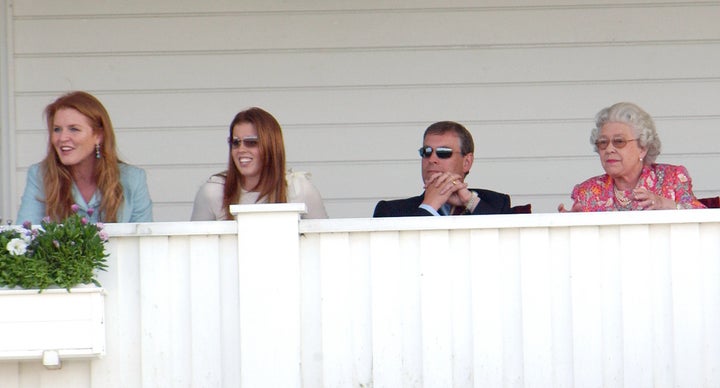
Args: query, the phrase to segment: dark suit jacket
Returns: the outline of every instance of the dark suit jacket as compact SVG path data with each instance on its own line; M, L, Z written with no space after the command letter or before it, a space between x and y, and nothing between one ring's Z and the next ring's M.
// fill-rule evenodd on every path
M403 199L377 202L374 212L373 217L392 217L415 216L431 216L432 214L419 206L424 201L424 193L419 196ZM474 215L485 214L511 214L510 199L508 195L488 190L480 189L470 189L478 194L480 201L472 214Z

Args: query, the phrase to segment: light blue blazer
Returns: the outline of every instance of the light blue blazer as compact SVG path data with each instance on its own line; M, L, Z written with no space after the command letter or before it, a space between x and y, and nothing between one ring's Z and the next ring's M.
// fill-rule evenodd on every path
M153 222L152 203L149 193L146 180L146 174L144 170L124 163L119 163L120 178L123 188L124 202L118 212L118 222ZM33 224L40 224L42 218L46 216L44 187L40 164L31 165L27 174L26 184L17 218L14 223L21 224L25 221L29 221ZM104 222L104 220L99 220L97 211L93 212L92 216L88 216L87 211L91 208L95 210L99 208L102 197L100 191L95 192L89 202L85 202L75 183L73 181L72 193L74 201L79 207L78 213L93 223Z

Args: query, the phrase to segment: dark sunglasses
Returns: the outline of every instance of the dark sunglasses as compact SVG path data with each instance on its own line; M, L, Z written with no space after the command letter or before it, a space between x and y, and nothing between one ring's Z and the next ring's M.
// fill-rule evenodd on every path
M234 149L239 148L243 143L246 148L254 148L258 146L258 136L249 136L241 139L237 137L228 138L228 142L232 147Z
M626 146L628 142L635 141L639 139L631 139L627 140L620 137L616 137L611 140L606 138L602 138L598 139L595 143L596 147L600 150L605 150L608 146L611 142L615 148L620 149Z
M438 158L443 159L451 158L453 151L451 148L445 147L438 147L434 149L436 154ZM432 155L433 151L433 147L426 146L419 149L419 153L422 158L428 158Z

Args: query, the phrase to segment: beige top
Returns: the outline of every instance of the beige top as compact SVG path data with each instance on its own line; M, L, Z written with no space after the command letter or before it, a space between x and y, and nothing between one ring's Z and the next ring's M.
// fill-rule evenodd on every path
M191 217L191 221L226 220L225 214L222 205L225 177L213 175L199 189L195 198ZM306 172L297 172L289 171L286 175L286 180L288 184L288 203L306 203L307 213L301 215L302 218L328 218L319 192L310 180L310 174ZM244 204L267 203L266 198L258 199L259 193L242 190L239 203Z

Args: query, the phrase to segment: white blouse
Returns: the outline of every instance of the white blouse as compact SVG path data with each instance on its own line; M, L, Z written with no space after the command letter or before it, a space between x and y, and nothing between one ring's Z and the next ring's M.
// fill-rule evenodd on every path
M306 203L307 213L301 215L301 218L313 219L318 218L328 218L319 192L310 180L310 173L289 171L286 175L286 180L288 184L288 203ZM195 198L191 217L191 221L225 220L225 213L222 206L225 177L213 175L199 189ZM267 198L258 199L259 193L242 190L240 204L267 203Z

